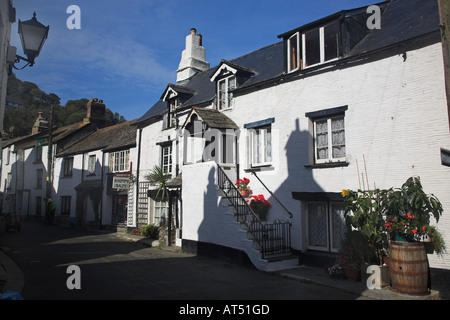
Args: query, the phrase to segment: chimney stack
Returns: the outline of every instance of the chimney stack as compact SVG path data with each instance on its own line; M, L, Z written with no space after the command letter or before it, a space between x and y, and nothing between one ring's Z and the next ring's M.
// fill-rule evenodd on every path
M86 116L83 121L85 123L95 123L100 126L104 126L104 125L106 121L105 116L106 107L102 100L96 99L98 98L94 98L90 100L89 100L86 106Z
M202 36L197 34L197 30L194 28L192 28L189 35L186 38L186 46L185 50L183 50L181 59L177 73L177 83L182 81L187 80L199 72L208 70L210 68L210 64L206 60L206 53L205 49L202 45Z
M47 118L44 117L42 112L38 112L38 117L35 122L32 128L32 134L35 134L43 131L48 129L49 123L47 119Z

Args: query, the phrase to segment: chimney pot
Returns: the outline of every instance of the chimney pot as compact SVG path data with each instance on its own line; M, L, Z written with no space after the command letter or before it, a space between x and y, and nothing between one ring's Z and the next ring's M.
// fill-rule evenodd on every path
M197 30L195 28L191 28L190 32L192 33L190 34L196 35Z

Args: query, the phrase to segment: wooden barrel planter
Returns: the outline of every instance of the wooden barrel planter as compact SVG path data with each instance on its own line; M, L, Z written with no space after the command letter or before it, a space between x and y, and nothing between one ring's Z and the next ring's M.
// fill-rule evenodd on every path
M429 294L428 285L428 279L429 277L427 256L422 242L412 242L390 241L390 276L392 289L400 293L411 295L425 295Z

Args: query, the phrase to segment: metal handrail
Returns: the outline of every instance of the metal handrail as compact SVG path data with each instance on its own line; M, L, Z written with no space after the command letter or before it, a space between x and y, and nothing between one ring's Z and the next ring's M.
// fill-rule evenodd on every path
M290 218L293 218L293 215L283 204L273 193L264 183L258 176L255 171L251 170L250 172L254 175L263 186L271 195L275 199L276 199L278 203L282 206L285 211L289 214Z
M246 224L248 230L261 248L262 257L264 258L271 255L290 252L291 248L290 244L291 240L290 230L291 224L290 222L284 222L277 220L272 224L263 224L236 187L231 181L221 167L217 164L218 170L218 183L219 187L224 193L236 211L236 218L238 221Z

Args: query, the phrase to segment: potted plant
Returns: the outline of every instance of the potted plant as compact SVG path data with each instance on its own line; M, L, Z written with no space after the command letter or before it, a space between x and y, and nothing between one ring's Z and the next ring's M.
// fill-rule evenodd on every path
M248 198L251 193L251 189L247 186L250 182L250 180L249 179L244 177L243 179L240 179L236 181L236 187L240 190L241 194L244 198Z
M385 241L383 241L384 230L383 227L384 220L383 215L385 210L383 206L385 194L383 190L376 189L376 190L361 191L343 190L342 194L345 200L346 208L345 215L347 230L347 237L353 247L363 259L363 263L370 265L371 264L381 265L385 250Z
M387 191L386 204L386 222L384 226L387 233L391 241L418 242L424 239L429 239L435 246L434 248L438 254L442 254L446 251L446 246L441 233L435 227L430 225L432 215L438 224L443 211L441 203L433 194L429 195L424 192L419 177L411 177L398 189L390 189Z
M385 190L376 189L366 191L360 190L356 191L348 190L343 190L342 194L345 200L346 206L346 210L345 214L347 231L346 232L346 240L361 258L361 281L365 283L368 277L367 268L371 265L378 265L382 271L380 281L384 284L389 284L389 266L383 263L387 253L388 245L387 237L383 228L384 216L386 209L384 206L386 194Z
M402 293L414 295L421 295L428 294L431 286L428 280L429 267L423 239L428 238L439 256L446 251L446 247L442 234L438 231L436 227L430 225L430 221L433 216L437 223L442 214L443 210L441 203L434 195L425 193L419 177L411 177L399 188L395 189L391 188L386 192L385 205L387 209L386 214L386 222L384 225L386 231L390 239L390 276L393 289Z
M333 278L339 279L343 279L345 275L344 270L340 264L339 263L335 263L335 264L327 269L327 273Z
M361 258L350 244L346 244L346 245L342 247L339 251L337 260L337 264L343 269L345 276L348 280L358 281L361 273L361 268L360 270L361 262Z
M253 195L251 196L251 200L246 200L248 201L250 206L255 213L259 215L260 220L265 221L268 211L271 206L271 204L265 199L264 195L260 194L261 195Z

